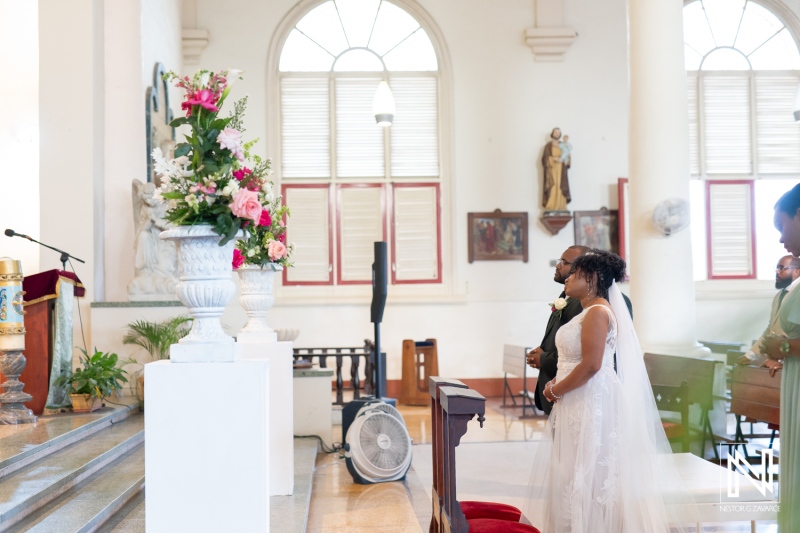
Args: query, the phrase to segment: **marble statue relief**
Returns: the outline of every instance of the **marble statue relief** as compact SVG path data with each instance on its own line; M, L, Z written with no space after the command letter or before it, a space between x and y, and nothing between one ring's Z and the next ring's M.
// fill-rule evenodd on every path
M135 277L128 285L128 293L130 301L159 301L176 299L175 289L178 282L177 275L177 254L173 242L161 241L159 234L170 227L169 223L163 219L167 206L166 202L158 202L154 196L156 186L153 182L143 183L135 179L132 183L132 196L135 231Z

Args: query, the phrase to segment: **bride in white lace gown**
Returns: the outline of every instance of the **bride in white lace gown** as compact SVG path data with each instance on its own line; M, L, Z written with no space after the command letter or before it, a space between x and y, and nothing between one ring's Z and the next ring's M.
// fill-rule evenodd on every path
M581 299L584 311L558 330L556 341L559 356L557 377L545 386L544 395L555 403L534 463L525 514L529 521L544 533L649 533L678 531L688 517L675 515L676 505L666 505L665 496L678 490L675 474L663 459L671 451L659 419L640 349L627 308L615 282L624 276L625 262L610 252L592 251L576 260L565 286L567 297ZM685 500L680 509L688 511Z

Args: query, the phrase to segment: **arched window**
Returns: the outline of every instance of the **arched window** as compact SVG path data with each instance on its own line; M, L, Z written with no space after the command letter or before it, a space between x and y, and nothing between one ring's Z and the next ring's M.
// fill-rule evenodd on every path
M406 10L387 0L326 0L305 13L287 33L278 61L280 92L280 175L283 193L292 211L289 239L296 244L295 267L284 273L284 285L337 285L370 284L374 241L388 240L391 283L442 283L441 189L439 107L440 61L427 31ZM372 107L375 92L381 80L389 84L397 107L391 128L378 127Z
M703 263L701 276L711 279L774 278L774 263L782 254L776 239L756 239L764 220L771 221L775 191L793 184L786 178L800 179L800 126L793 118L794 97L800 81L800 54L792 32L777 15L765 7L769 0L759 3L749 0L697 0L685 5L683 12L690 137L690 170L692 175L704 181L692 183L694 204L703 205L706 224L694 233L696 262Z

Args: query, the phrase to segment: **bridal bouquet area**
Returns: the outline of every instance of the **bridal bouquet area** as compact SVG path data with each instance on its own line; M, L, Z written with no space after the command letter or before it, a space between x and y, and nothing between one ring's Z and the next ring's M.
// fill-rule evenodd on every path
M289 266L293 246L286 243L286 221L290 211L275 192L271 178L271 161L252 152L258 138L247 142L243 140L247 96L235 101L231 112L221 117L222 109L236 80L241 79L241 70L216 71L200 70L191 77L169 72L164 77L185 93L181 108L186 114L170 124L184 132L184 142L177 143L173 154L165 154L157 147L152 154L156 172L163 179L155 194L157 199L168 204L165 218L174 226L161 234L162 239L176 241L180 282L177 287L178 298L189 310L194 319L192 330L171 350L171 360L181 362L230 361L234 358L233 339L223 331L219 318L236 289L230 275L234 266L243 273L255 271L258 281L247 283L242 275L242 302L250 319L245 330L272 332L266 324L266 312L272 304L272 278L275 272ZM245 297L245 292L259 292L256 298Z

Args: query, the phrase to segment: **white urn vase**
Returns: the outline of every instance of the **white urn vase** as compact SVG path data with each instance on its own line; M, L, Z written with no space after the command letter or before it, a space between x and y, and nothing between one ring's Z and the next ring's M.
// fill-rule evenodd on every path
M235 292L235 285L232 279L232 262L235 239L222 246L218 245L222 237L216 233L211 225L180 226L161 232L161 239L175 241L177 249L179 282L176 287L177 297L188 309L194 321L189 334L170 347L170 360L177 363L188 362L232 362L238 359L234 339L223 331L220 319L227 304Z
M274 302L273 288L275 273L284 270L281 265L270 263L264 266L256 265L243 265L237 269L240 280L240 302L248 317L248 321L237 337L240 342L277 342L277 333L269 327L266 317Z

